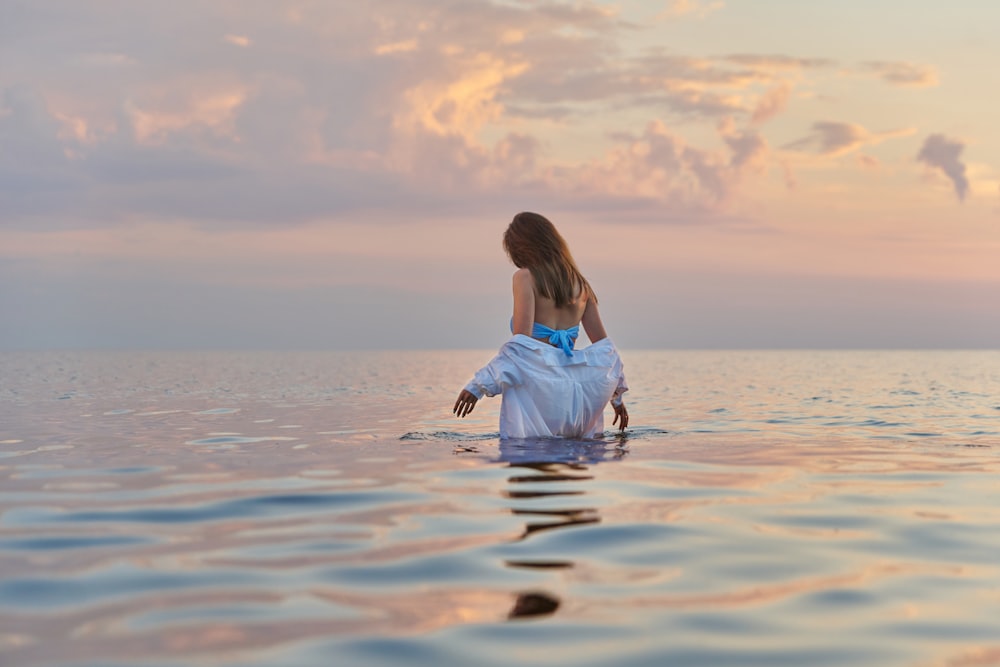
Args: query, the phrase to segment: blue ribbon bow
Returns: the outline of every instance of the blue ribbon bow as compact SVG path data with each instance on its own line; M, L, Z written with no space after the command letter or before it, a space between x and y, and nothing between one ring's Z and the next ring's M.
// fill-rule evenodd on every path
M532 336L536 338L546 339L553 345L562 349L567 356L572 356L574 344L579 334L579 325L563 330L556 330L536 322L533 325L532 332Z

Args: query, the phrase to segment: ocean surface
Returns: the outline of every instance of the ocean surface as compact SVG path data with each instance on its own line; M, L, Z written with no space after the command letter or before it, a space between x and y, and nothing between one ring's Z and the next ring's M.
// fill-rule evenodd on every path
M457 420L449 412L459 390L493 351L304 353L37 352L0 354L0 662L4 667L470 665L663 666L1000 665L1000 352L625 351L631 428L600 441L498 441L499 399L483 399L469 418Z

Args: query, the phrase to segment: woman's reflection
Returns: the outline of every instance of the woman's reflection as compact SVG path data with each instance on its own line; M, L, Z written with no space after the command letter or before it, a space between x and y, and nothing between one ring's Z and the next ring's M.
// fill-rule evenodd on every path
M505 439L500 441L500 454L498 460L519 473L508 478L510 487L503 492L503 496L518 502L510 510L513 514L533 518L526 522L524 530L514 541L520 542L539 532L598 523L602 519L593 507L565 506L554 508L546 500L555 497L584 496L586 491L579 488L552 488L552 484L574 483L581 484L593 479L587 466L622 458L627 452L622 439L607 442L602 440L582 441L546 438L542 439ZM562 603L557 596L542 591L520 592L508 615L509 619L537 618L552 615ZM574 566L573 561L566 559L526 559L506 559L505 564L510 567L544 570L570 569ZM535 503L548 505L544 507L530 507Z

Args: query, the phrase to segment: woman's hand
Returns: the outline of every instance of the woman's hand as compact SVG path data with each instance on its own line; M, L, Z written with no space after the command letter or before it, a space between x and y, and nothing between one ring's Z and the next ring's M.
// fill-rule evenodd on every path
M613 425L618 422L620 431L625 431L628 424L629 418L628 412L623 402L616 405L612 404L615 414Z
M478 400L476 396L467 390L463 389L456 400L452 413L461 418L472 412Z

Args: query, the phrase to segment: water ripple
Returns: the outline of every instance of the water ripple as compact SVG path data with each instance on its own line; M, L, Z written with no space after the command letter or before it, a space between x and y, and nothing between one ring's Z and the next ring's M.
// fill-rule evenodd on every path
M314 512L332 509L352 509L362 507L377 507L421 499L421 494L380 490L376 491L277 495L252 497L208 503L186 507L148 507L125 510L99 510L69 511L35 510L31 516L31 522L47 522L88 523L92 522L125 523L188 523L263 516L287 515L304 512Z

